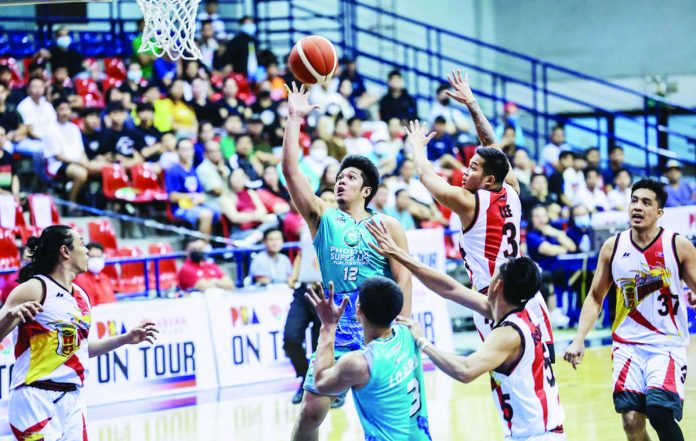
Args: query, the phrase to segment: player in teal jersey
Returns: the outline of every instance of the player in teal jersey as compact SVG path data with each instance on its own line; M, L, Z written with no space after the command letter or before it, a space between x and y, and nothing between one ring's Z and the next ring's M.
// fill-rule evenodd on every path
M329 296L311 291L305 295L315 307L322 322L315 362L315 385L321 393L336 393L352 387L354 399L367 441L421 441L430 440L420 351L408 328L401 324L391 325L403 305L403 296L399 287L393 281L376 275L360 284L356 314L364 330L365 348L345 355L335 364L334 341L340 319L349 302L345 296L339 307L333 300L333 284L329 285Z
M302 119L318 106L308 104L308 92L293 83L292 91L288 87L288 116L284 137L281 164L289 192L296 207L307 223L313 238L319 261L320 268L325 285L332 280L336 285L335 299L339 304L345 296L348 300L347 312L338 324L335 355L337 359L349 351L361 348L363 344L362 328L356 318L356 308L358 285L370 277L378 275L392 278L401 287L404 297L401 315L411 316L411 273L395 260L383 258L368 245L375 240L366 228L366 223L371 219L380 219L386 226L400 248L407 250L406 234L396 219L380 214L375 214L366 207L378 189L379 174L375 165L366 157L352 155L344 159L341 164L334 188L338 209L332 208L315 195L307 177L302 174L299 165L299 136ZM335 399L343 400L346 391L328 395L322 394L315 388L312 361L304 383L305 392L298 420L293 431L293 441L318 440L318 428Z

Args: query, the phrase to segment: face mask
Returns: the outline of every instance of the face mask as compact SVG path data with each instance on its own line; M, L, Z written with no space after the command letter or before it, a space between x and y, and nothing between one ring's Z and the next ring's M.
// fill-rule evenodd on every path
M576 217L575 217L574 221L576 226L579 228L586 229L584 228L589 228L591 224L591 219L589 214L585 214L587 215L583 215Z
M88 271L94 274L98 274L102 271L105 266L105 262L104 258L100 257L93 257L88 259L87 267Z
M199 263L203 261L204 259L204 253L201 251L196 251L198 250L194 251L191 251L189 255L190 260L195 263Z
M241 25L240 30L246 34L250 36L254 36L256 32L256 25L253 23L246 23Z
M142 73L141 71L133 70L134 71L129 71L127 72L127 76L128 80L135 83L139 83L141 81L142 77Z
M318 161L322 161L326 158L328 154L326 150L320 149L314 149L310 151L310 157L315 160Z
M71 37L66 35L67 36L61 36L56 39L56 42L57 46L63 49L67 49L70 45L72 41Z

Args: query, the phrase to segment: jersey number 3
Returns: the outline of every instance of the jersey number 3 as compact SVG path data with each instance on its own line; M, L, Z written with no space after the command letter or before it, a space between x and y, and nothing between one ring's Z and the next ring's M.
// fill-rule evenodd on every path
M414 379L410 380L407 386L408 390L408 394L411 399L410 413L410 417L415 416L420 411L421 407L420 387L419 382L417 378L412 378Z
M508 246L505 250L503 254L505 258L517 257L519 252L516 227L513 223L505 223L502 230L502 234L507 241Z
M344 269L344 281L355 281L357 280L358 272L358 267L347 267L345 268Z

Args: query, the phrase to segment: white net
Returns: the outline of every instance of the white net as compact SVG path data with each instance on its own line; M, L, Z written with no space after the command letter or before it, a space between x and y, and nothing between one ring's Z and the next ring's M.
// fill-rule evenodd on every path
M142 37L142 42L139 52L151 52L158 56L169 55L174 61L180 58L187 59L201 59L202 55L195 42L196 28L196 19L197 11L200 0L136 0L144 16L145 25Z

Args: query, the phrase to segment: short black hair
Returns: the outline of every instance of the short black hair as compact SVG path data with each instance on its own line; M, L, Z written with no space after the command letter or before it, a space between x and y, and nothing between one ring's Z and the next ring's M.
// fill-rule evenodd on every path
M499 267L500 277L503 284L503 295L506 301L511 304L517 306L522 306L539 291L541 284L541 274L535 262L528 257L519 257L508 260Z
M29 86L32 82L37 80L40 81L45 84L45 81L43 77L36 75L34 75L30 77L27 83L27 86Z
M266 230L263 234L263 241L265 242L270 234L277 232L282 234L280 235L283 236L282 230L278 228L273 228Z
M400 288L393 280L380 276L373 276L361 283L359 287L359 300L360 308L368 322L379 327L388 327L400 312L403 306L403 294Z
M510 165L507 157L503 151L493 147L479 147L476 151L477 155L484 159L483 168L484 174L489 175L493 175L496 183L503 183L510 169Z
M597 175L601 175L600 171L596 167L588 166L584 171L585 179L591 173L596 173Z
M136 107L136 111L137 113L145 111L150 111L154 112L154 107L152 103L148 102L139 102Z
M126 112L126 109L122 102L112 102L108 104L107 109L107 114L109 114L115 112Z
M238 21L239 25L244 24L245 21L250 20L254 21L253 17L252 17L248 15L244 15L246 16L242 16Z
M442 91L448 90L450 89L450 85L447 83L441 83L437 88L435 93L439 95Z
M635 183L632 187L631 196L637 189L647 189L652 191L655 193L657 202L659 208L664 208L667 200L668 196L664 188L664 184L654 179L644 178Z
M359 169L363 179L363 187L370 187L371 191L365 201L365 206L366 208L376 194L380 178L378 169L371 160L364 156L358 155L349 155L342 160L338 171L338 175L347 168L352 167Z
M619 145L616 145L609 149L609 154L610 156L613 152L621 150L623 153L624 149L623 147Z
M89 242L86 246L89 252L90 251L93 249L97 249L103 252L104 250L104 248L100 243L92 241L93 242Z
M552 133L557 131L558 130L565 130L565 127L559 123L552 128Z
M214 22L210 19L206 19L201 21L201 27L205 26L206 25L212 25L213 23ZM209 1L208 3L210 3Z
M597 151L599 154L599 148L595 146L594 146L587 148L584 153L587 155L591 152L593 151Z
M61 97L56 98L52 103L52 104L55 110L56 109L61 105L64 104L68 104L69 106L69 101L65 98L61 96Z
M569 150L566 150L559 153L559 159L561 159L567 156L572 156L574 159L576 155L574 152Z
M545 173L541 172L539 173L533 173L530 178L530 184L535 178L539 177L543 177L548 183L548 178Z
M447 121L444 116L440 115L439 115L435 118L434 123L435 124L446 124L447 122Z
M356 121L358 121L362 122L362 120L361 118L357 116L353 116L347 120L347 124L350 126L351 125Z
M633 176L631 172L626 168L620 168L615 172L614 176L614 180L620 174L624 172L628 174L631 179L633 178Z
M402 77L402 74L400 70L396 69L394 69L388 73L387 78L390 79L395 76Z
M90 115L99 115L101 114L101 110L95 107L88 107L83 109L82 109L81 113L80 111L82 117L84 118Z

